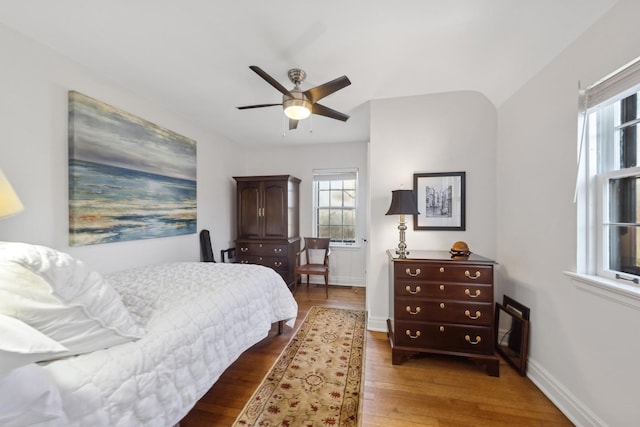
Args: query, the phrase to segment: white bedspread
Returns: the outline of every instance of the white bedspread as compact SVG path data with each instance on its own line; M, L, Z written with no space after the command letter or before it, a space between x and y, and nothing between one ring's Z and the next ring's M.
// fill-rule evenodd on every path
M139 340L92 353L51 362L45 366L58 384L69 426L171 426L179 422L227 368L241 353L266 336L273 322L296 318L297 305L282 278L271 269L255 265L208 263L173 263L142 268L111 274L106 277L121 294L124 302L136 321L148 330L148 335Z

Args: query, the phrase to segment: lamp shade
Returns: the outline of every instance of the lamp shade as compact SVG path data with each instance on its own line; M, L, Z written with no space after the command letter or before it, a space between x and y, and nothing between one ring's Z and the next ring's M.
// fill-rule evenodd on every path
M16 214L23 210L23 206L21 202L1 169L0 171L0 218L1 218Z
M303 93L295 90L291 92L292 98L285 95L283 100L284 114L289 118L295 120L302 120L307 118L311 115L312 105L307 99Z
M413 191L411 190L393 190L392 193L392 199L390 207L386 215L397 215L401 214L408 215L414 215L419 214L414 198Z

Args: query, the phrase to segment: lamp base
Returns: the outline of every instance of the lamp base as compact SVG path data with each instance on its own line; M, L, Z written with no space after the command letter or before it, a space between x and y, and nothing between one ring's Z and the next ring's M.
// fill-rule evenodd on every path
M400 214L400 221L398 226L399 234L399 241L398 248L396 252L400 259L405 259L410 252L406 250L407 246L405 240L405 232L407 228L405 221L404 214Z
M398 249L394 252L398 255L398 258L402 259L406 259L408 254L410 253L410 252L406 250L402 250Z

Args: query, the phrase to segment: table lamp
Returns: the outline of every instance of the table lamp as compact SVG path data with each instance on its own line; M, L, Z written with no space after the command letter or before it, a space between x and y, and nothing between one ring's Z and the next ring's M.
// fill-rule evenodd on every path
M406 249L407 246L405 242L405 232L407 228L405 221L405 215L419 215L412 190L394 190L392 193L392 199L390 207L386 215L400 215L399 226L398 224L399 236L399 242L396 254L401 258L405 258L409 253Z
M17 195L1 169L0 170L0 218L7 217L18 213L23 210L23 206Z

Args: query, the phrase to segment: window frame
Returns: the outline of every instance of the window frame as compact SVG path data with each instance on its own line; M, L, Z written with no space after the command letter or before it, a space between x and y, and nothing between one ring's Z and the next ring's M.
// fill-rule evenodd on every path
M359 170L355 166L354 168L328 169L314 169L312 172L312 233L313 237L318 237L318 230L319 224L318 211L321 207L318 205L319 197L319 190L318 186L320 181L325 181L355 179L355 203L353 208L346 208L342 205L341 209L346 209L353 210L355 222L354 226L355 230L354 242L336 241L331 241L330 246L344 248L360 248L359 239L361 227L360 226L360 195ZM316 178L321 176L326 178L321 180ZM328 179L334 177L339 179Z
M604 160L607 164L608 170L598 173L598 154L602 155L601 151L602 137L593 132L591 120L593 112L604 111L605 107L616 103L637 92L640 99L640 57L590 87L582 94L584 107L578 116L579 135L578 148L578 175L576 183L577 218L578 231L577 236L577 265L576 272L565 272L578 287L605 298L640 310L640 284L630 281L640 277L629 273L618 272L622 277L616 275L616 271L610 269L608 224L610 212L609 183L613 179L640 175L640 165L615 170L617 143L615 134L619 129L615 127L613 109L609 117L605 117L612 132L604 139L609 154ZM598 115L596 125L602 125ZM594 141L594 136L601 139Z

